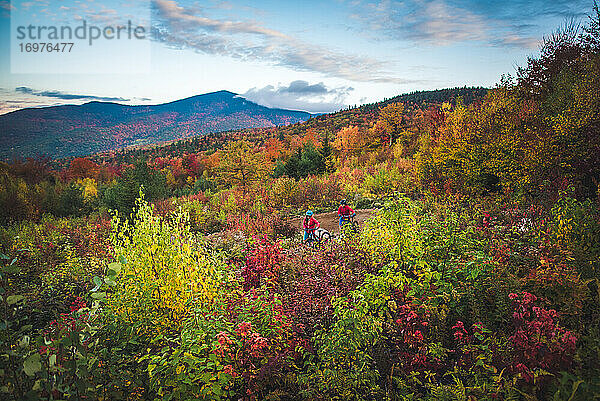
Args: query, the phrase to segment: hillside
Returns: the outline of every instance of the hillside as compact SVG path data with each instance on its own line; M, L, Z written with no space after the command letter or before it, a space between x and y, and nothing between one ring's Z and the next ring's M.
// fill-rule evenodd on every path
M147 106L132 106L102 102L91 102L81 105L69 105L40 108L33 108L20 110L0 116L0 159L8 159L16 157L27 157L45 154L53 158L83 155L135 145L142 145L216 132L253 127L270 127L295 123L309 119L311 114L304 112L269 108L256 104L227 91L219 91L163 104Z
M227 140L242 137L253 140L262 141L271 137L302 136L310 132L328 133L331 140L340 129L348 126L369 127L377 120L380 109L390 104L400 102L406 105L407 109L414 110L419 109L423 110L432 106L438 106L445 102L454 104L459 100L466 105L482 100L489 89L480 87L459 87L425 91L417 91L400 95L377 102L349 108L335 112L316 116L307 120L283 126L264 128L244 128L237 130L211 133L210 135L195 136L151 146L124 149L94 156L96 161L119 162L131 162L142 156L152 155L157 156L170 156L177 157L184 153L190 153L212 149L217 149ZM64 166L69 160L58 161L59 166Z

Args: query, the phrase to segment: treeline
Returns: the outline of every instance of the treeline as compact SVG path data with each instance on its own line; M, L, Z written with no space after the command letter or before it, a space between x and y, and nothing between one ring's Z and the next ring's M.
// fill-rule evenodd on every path
M73 160L68 168L60 171L51 171L48 159L29 159L11 164L0 164L0 223L4 224L27 219L37 220L47 213L58 217L83 216L103 210L115 209L129 214L132 210L141 187L145 188L148 198L153 200L168 196L165 176L161 172L151 168L144 161L128 167L107 165L99 165L87 159L79 158Z

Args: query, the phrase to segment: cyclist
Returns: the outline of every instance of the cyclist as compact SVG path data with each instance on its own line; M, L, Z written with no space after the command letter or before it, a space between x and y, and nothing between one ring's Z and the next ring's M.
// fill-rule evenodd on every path
M339 223L339 227L341 231L343 227L343 225L344 225L350 221L350 217L355 217L356 213L347 203L346 199L342 199L340 202L340 205L338 209Z
M307 241L310 237L315 238L315 231L320 228L320 224L313 216L313 212L310 210L308 210L303 221L304 235L304 241Z

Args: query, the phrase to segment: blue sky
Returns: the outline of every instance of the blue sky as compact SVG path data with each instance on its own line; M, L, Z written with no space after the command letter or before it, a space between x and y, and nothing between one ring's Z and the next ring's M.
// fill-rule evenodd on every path
M541 38L550 33L568 18L584 19L593 4L587 0L509 0L505 1L451 0L364 1L360 0L293 1L85 0L0 0L0 114L26 107L84 103L91 100L112 101L129 104L154 104L223 89L232 91L264 105L320 112L333 111L345 106L375 101L410 91L469 85L493 86L502 74L514 72L514 67L524 63L528 55L536 54ZM142 40L98 40L91 46L76 41L72 54L19 54L16 30L18 25L78 26L84 20L103 29L132 21L147 28L149 34ZM22 43L40 41L28 39Z

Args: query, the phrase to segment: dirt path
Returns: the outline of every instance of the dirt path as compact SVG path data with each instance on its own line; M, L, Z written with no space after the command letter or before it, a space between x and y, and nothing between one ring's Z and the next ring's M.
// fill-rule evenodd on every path
M337 211L332 212L315 214L314 217L320 222L321 226L333 234L338 234L339 230ZM372 217L375 213L377 209L357 209L356 212L356 221L362 226L365 220L367 220ZM303 217L298 217L289 220L293 225L301 230L303 229L302 222Z

